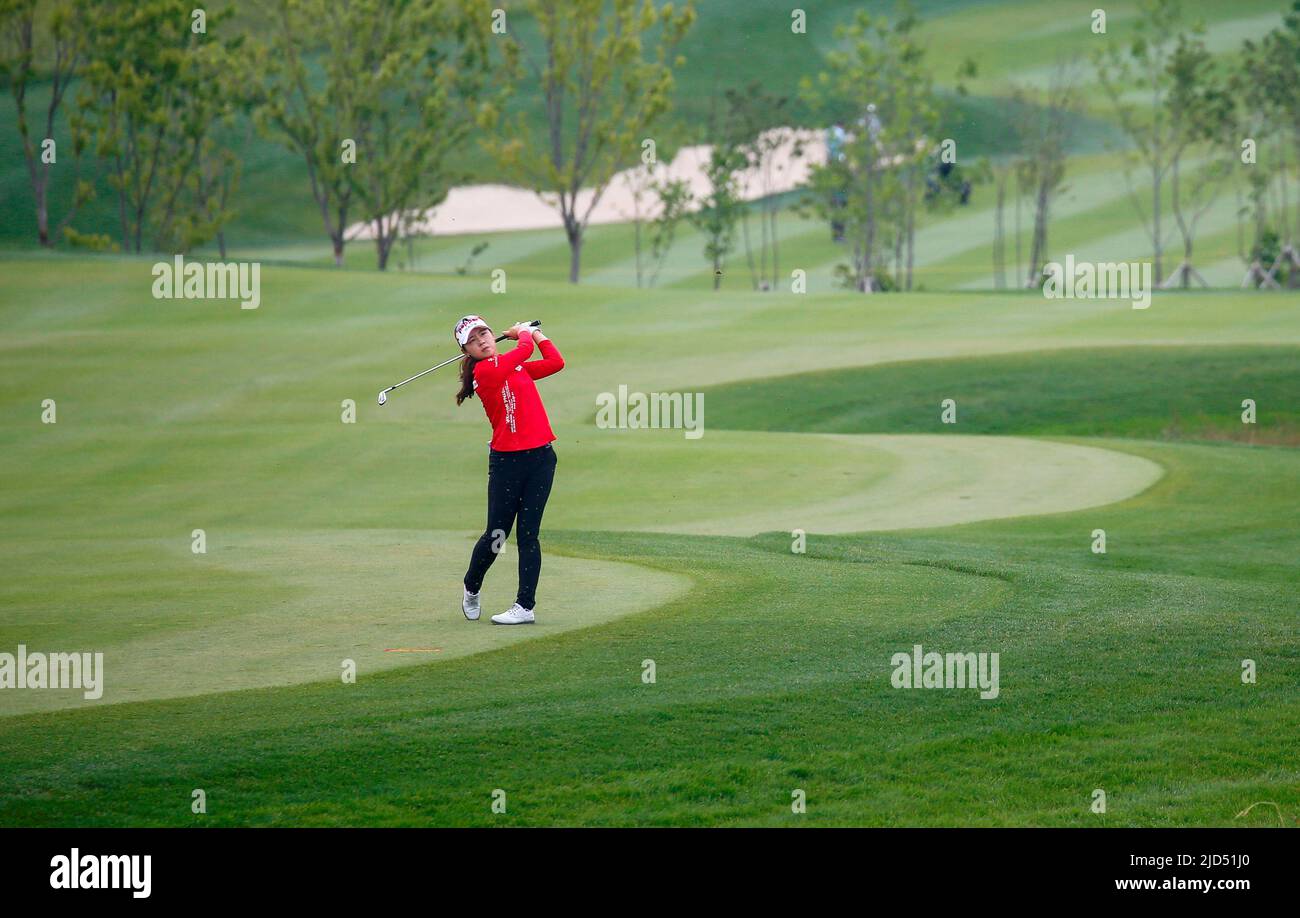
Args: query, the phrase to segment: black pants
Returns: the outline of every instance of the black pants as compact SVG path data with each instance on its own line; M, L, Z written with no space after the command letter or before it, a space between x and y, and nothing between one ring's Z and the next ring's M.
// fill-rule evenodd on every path
M557 460L554 449L549 445L533 449L509 452L490 451L489 465L487 528L475 545L464 581L465 588L474 593L479 592L484 576L502 549L512 529L517 523L516 540L519 557L519 583L516 602L525 609L534 609L535 593L541 569L540 527L543 514L552 486Z

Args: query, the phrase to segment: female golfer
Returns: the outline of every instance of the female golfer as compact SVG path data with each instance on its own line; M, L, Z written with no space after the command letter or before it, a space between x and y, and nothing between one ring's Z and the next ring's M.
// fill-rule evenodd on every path
M565 367L561 354L543 333L521 322L504 332L519 345L504 355L498 353L493 331L479 315L463 317L455 326L454 336L466 356L462 361L457 405L477 394L493 427L489 458L487 526L475 545L465 577L462 610L469 621L480 619L479 594L484 576L516 525L519 579L516 601L509 610L490 617L495 624L508 625L534 623L535 592L541 568L540 525L552 485L557 459L551 443L555 438L534 381L556 373ZM528 361L537 341L542 359Z

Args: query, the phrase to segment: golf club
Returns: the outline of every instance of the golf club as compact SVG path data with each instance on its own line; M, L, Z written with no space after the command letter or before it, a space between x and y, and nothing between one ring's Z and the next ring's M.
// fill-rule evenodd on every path
M381 407L386 404L388 393L404 385L428 374L459 359L459 354L439 364L385 389L378 394L378 403ZM538 327L542 324L540 320L534 320L526 324L532 327ZM495 338L498 343L508 336L502 335Z

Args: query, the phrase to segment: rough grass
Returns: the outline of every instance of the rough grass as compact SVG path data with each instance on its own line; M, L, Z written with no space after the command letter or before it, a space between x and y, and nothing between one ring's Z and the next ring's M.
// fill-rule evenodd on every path
M758 430L854 433L953 433L1090 436L1221 441L1295 446L1300 413L1300 350L1290 346L1095 348L959 359L914 361L734 383L710 392L718 407L711 417L719 426ZM943 424L940 404L949 397L957 403L957 423ZM1254 424L1243 423L1243 400L1254 400L1257 414Z

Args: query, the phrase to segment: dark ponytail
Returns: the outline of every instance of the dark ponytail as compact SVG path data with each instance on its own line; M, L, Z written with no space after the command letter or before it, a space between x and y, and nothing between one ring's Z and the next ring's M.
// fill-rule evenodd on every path
M460 364L460 379L461 385L456 397L457 406L461 405L464 401L474 395L474 367L478 361L466 354Z

